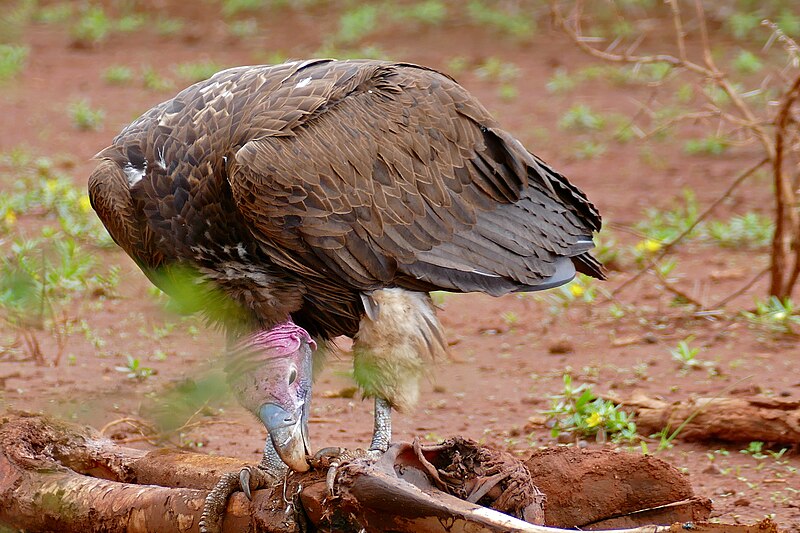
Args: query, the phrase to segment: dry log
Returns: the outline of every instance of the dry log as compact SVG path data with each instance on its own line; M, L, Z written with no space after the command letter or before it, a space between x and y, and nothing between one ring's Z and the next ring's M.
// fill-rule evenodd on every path
M687 441L697 441L718 440L732 442L747 442L758 441L785 444L800 444L800 400L754 397L699 398L670 403L638 394L626 399L612 398L616 402L635 413L637 426L641 434L658 433L666 428L670 434L680 428L676 438Z
M244 461L182 452L146 452L120 447L88 428L80 428L33 415L15 414L0 419L0 525L33 531L90 532L196 531L205 494L223 472L239 470ZM564 530L538 526L481 506L477 502L505 507L521 516L541 519L541 498L528 490L522 468L507 455L494 453L467 441L454 439L455 444L438 446L398 445L374 466L355 461L339 470L335 496L329 495L322 471L290 476L283 484L270 490L255 491L252 503L239 493L230 500L223 531L282 532L295 531L297 523L308 520L320 531L384 531L389 527L396 531L443 532L447 531L556 533ZM682 477L675 478L686 486L660 490L661 479L640 475L623 490L610 490L621 485L621 479L604 473L646 471L658 476L670 475L668 466L640 466L655 460L634 454L614 454L603 460L597 455L564 451L566 459L554 452L529 465L542 470L535 475L538 483L558 486L564 480L550 478L544 466L552 460L576 474L591 469L597 474L577 476L583 489L596 491L597 496L585 518L574 512L565 513L583 523L627 515L626 525L642 524L628 510L651 513L645 519L657 521L668 515L655 508L672 494L676 497L691 496L691 489ZM568 484L551 491L559 505L570 506L568 494L577 494ZM681 529L649 526L625 531L656 533ZM658 494L656 499L638 497L631 505L624 494L630 492ZM464 497L468 502L441 491L440 487ZM583 508L588 502L579 499L577 505ZM634 458L637 466L624 466ZM615 495L609 499L599 496L606 493ZM761 531L777 531L774 525ZM456 475L470 469L465 476Z

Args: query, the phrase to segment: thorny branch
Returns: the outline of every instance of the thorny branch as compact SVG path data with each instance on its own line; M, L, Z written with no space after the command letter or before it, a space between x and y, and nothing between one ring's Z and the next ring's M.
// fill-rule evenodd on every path
M679 0L664 0L670 10L677 54L638 54L634 51L642 39L636 40L634 45L619 53L612 52L619 45L620 39L604 50L591 45L597 40L584 37L581 28L583 0L576 0L569 21L562 12L558 0L550 0L551 12L555 26L565 33L578 48L591 56L609 62L638 65L649 64L667 64L675 69L693 73L702 79L703 83L717 87L729 98L732 111L722 109L706 91L701 91L708 101L708 109L679 117L666 126L662 125L650 134L681 120L719 117L721 127L723 122L749 134L758 141L763 150L763 159L736 177L726 191L709 206L687 230L664 246L659 254L649 260L646 265L625 281L611 293L612 298L649 271L657 275L653 268L750 175L767 163L771 163L774 174L776 210L770 272L771 276L770 294L783 298L789 297L800 276L800 218L797 211L797 195L784 167L787 127L794 122L791 109L800 97L800 76L796 78L781 100L779 112L774 120L758 116L737 89L728 74L717 66L713 58L705 11L701 0L693 0L695 16L694 24L699 34L702 61L691 60L687 49L686 32ZM794 68L800 67L800 47L772 23L764 21L773 31L770 42L777 40L784 46ZM732 299L726 296L719 305L727 304ZM793 265L788 265L793 251Z
M719 197L702 212L689 227L671 241L665 244L657 254L648 260L646 264L641 269L612 291L612 296L616 296L646 273L654 270L660 260L664 258L674 247L682 241L704 220L726 199L750 176L769 161L767 157L755 164L738 175L732 182L723 194Z

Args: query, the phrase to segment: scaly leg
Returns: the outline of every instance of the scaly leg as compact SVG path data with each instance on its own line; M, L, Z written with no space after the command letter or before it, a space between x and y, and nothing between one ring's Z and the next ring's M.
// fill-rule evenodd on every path
M285 475L288 470L287 466L279 457L270 438L267 437L262 460L258 465L245 467L239 472L231 472L224 475L206 497L204 507L199 524L200 533L216 533L220 532L230 496L240 490L244 492L248 499L251 499L251 491L277 484Z
M387 451L391 440L391 406L385 399L376 397L374 411L374 427L372 440L369 449L365 451L361 449L351 450L335 447L325 448L317 452L310 462L318 468L328 465L328 471L326 477L326 485L330 494L334 494L335 477L339 467L344 462L360 458L365 458L376 461Z
M372 451L379 451L383 454L388 449L391 439L391 407L388 401L382 398L376 397L374 408L374 428L372 441L369 450Z

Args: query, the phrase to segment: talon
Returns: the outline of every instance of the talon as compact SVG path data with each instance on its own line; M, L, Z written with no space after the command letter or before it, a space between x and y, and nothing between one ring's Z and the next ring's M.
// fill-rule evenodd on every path
M326 465L325 461L327 460L332 461L342 456L346 451L346 449L338 447L327 447L321 449L314 454L311 459L311 463L316 467L321 467Z
M243 468L239 474L239 479L241 488L248 500L252 501L252 497L250 483L251 477L250 468Z
M331 463L327 472L326 477L326 485L328 492L330 496L335 496L334 485L337 472L340 465L340 462L337 460Z

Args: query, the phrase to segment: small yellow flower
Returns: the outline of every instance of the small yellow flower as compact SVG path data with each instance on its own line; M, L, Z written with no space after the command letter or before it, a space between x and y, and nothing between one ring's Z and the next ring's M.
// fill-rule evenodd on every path
M595 427L601 424L604 420L602 416L597 412L593 412L590 416L585 419L585 421L588 427L591 428Z
M16 222L17 221L17 217L14 212L9 210L5 215L3 219L4 223L7 227L9 227L13 226Z
M662 245L660 241L652 239L646 239L639 242L636 246L637 251L644 251L649 253L653 253L661 249Z
M58 181L55 179L50 179L46 180L45 185L48 191L53 192L55 191L58 185Z
M580 297L585 293L585 289L582 285L575 283L569 286L570 293L574 296L576 297Z
M84 196L80 198L79 203L79 207L82 212L87 213L89 212L91 208L91 204L88 196Z

